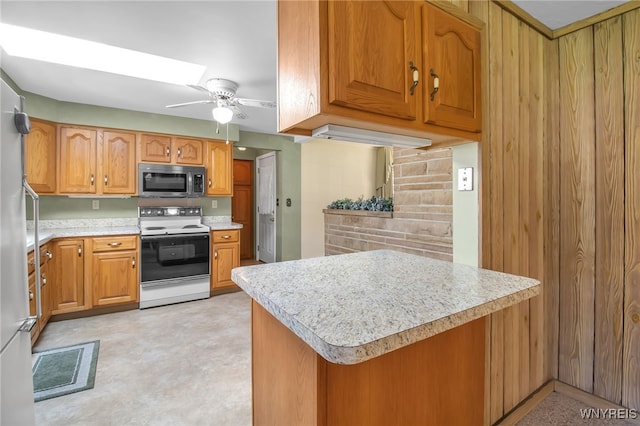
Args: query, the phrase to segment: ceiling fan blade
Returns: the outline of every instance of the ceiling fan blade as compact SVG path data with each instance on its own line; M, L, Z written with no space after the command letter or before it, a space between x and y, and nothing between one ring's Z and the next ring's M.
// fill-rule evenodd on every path
M207 100L203 100L190 102L176 104L168 105L167 104L166 108L173 108L186 106L200 104L204 104L215 103L215 101L211 99Z
M211 92L206 88L202 86L196 85L189 85L187 86L200 91L201 91L208 94L209 96L213 96L212 92Z
M269 108L273 108L277 105L275 102L271 101L260 100L252 99L238 98L234 98L236 102L242 105L253 107Z
M234 105L230 105L229 107L233 112L233 117L239 119L247 119L248 117L248 115L241 110L238 106Z

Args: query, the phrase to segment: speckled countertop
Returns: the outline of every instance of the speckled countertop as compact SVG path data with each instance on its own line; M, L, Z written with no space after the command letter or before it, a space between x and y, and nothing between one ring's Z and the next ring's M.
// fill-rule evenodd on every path
M50 220L41 220L39 223L39 236L38 234L39 246L55 238L97 236L106 235L116 235L139 234L138 218L102 218L100 219L72 219ZM202 222L212 230L233 229L238 229L243 228L241 224L230 222L230 218L225 216L219 217L208 217L204 216ZM32 221L27 221L27 251L33 250L35 241Z
M424 339L525 300L540 293L540 283L536 280L388 250L371 251L236 268L232 272L232 280L262 306L328 361L339 364L356 364Z

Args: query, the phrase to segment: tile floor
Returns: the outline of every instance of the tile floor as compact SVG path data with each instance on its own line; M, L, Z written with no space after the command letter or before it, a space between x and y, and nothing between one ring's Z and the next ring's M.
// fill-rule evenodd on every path
M99 339L100 345L95 385L93 389L35 403L37 425L251 425L250 299L244 292L238 292L214 297L206 300L58 322L49 323L36 345L35 351Z
M238 292L214 297L210 299L142 310L137 310L68 321L49 323L34 349L39 350L99 339L101 343L94 389L36 403L36 425L207 425L238 426L251 425L250 299L244 292ZM614 426L630 424L623 421L582 420L579 410L585 405L563 394L553 393L520 422L518 426L604 424Z

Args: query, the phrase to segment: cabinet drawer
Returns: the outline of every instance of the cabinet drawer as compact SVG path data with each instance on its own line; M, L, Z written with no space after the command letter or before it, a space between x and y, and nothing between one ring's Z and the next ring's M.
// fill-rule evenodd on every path
M235 242L239 241L239 230L222 230L218 231L213 231L212 241L213 243L230 242Z
M115 251L120 250L133 250L137 249L138 235L128 235L126 236L120 236L98 237L93 238L93 252Z

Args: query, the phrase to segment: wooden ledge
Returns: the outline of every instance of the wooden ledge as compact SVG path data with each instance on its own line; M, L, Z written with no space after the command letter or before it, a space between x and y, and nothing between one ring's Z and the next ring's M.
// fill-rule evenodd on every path
M386 218L393 218L393 212L383 211L354 210L334 209L323 209L323 214L332 214L354 216L379 217Z

